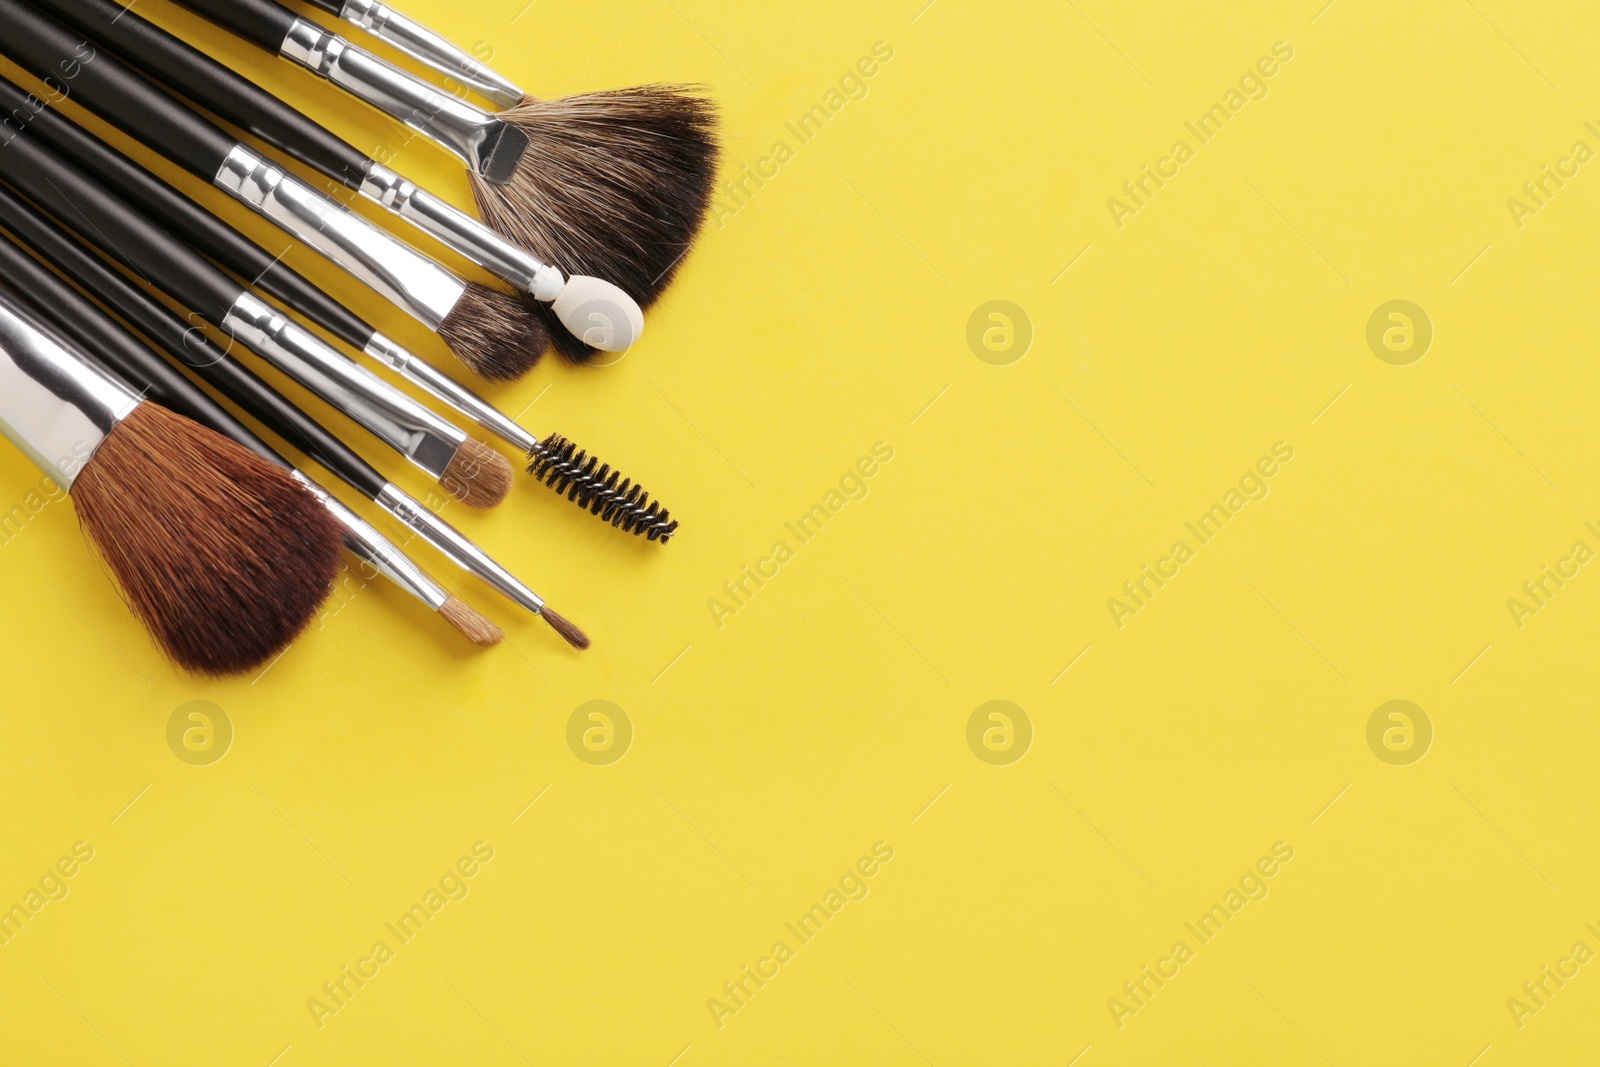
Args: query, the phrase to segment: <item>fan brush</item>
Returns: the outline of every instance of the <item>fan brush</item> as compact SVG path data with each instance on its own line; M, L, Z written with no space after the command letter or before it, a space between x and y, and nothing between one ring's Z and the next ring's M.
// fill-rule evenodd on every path
M475 108L270 0L178 0L184 5L272 54L279 55L332 82L459 156L468 165L474 196L488 225L564 270L613 281L644 308L654 304L690 248L708 212L719 156L715 106L699 89L663 84L540 101L507 84L501 101L517 100L498 115Z

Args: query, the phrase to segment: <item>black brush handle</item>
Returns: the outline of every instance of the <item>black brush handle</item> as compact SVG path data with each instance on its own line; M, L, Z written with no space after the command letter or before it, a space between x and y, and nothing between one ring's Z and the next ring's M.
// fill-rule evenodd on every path
M135 204L224 268L300 312L344 342L362 350L377 331L348 308L208 210L51 108L32 117L26 136L40 138L56 152ZM28 93L0 76L0 113L12 113L27 105Z
M234 280L98 182L83 175L46 148L40 139L24 133L0 147L0 176L38 206L105 253L138 273L211 323L221 325L245 289Z
M388 480L331 432L278 391L105 262L7 189L0 188L0 225L169 354L265 426L366 497L374 500ZM170 365L145 348L141 358L152 377L157 367L170 369Z
M305 0L309 5L320 9L331 14L338 16L342 16L343 6L340 0Z
M77 33L21 0L0 0L0 52L46 83L46 100L56 104L64 97L78 102L206 181L213 181L237 140L111 54L96 47ZM9 116L11 124L0 128L0 137L11 137L26 126L27 116Z
M144 358L152 353L136 338L60 276L22 250L10 239L0 239L0 277L39 315L101 365L152 400L196 422L208 426L270 462L292 470L290 463L176 368L163 360Z
M254 44L276 55L297 19L292 11L273 0L179 0L182 4Z
M34 7L45 10L114 53L171 90L350 189L359 189L373 162L371 157L264 89L113 0L29 0ZM337 13L340 7L334 2L329 9Z

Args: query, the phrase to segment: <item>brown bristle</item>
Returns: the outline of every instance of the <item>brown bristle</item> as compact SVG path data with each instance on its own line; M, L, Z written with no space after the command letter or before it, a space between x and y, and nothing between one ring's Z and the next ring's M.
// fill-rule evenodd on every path
M440 615L473 643L481 647L491 647L500 643L505 635L493 622L466 603L453 596L439 610Z
M590 640L581 630L568 620L546 607L542 610L541 615L550 626L565 640L574 647L580 650L587 650L591 644Z
M716 106L695 86L652 85L545 100L530 99L498 116L527 134L530 145L510 182L499 186L473 174L470 181L484 221L504 236L570 274L592 275L617 284L646 309L666 290L707 216L719 159ZM565 357L581 362L595 355L594 350L561 329L553 329L552 340Z
M468 506L483 509L496 507L504 501L509 494L514 480L513 468L506 458L485 444L469 437L458 449L440 479L441 486Z
M76 480L71 493L84 531L107 565L128 604L169 657L190 672L216 676L249 672L279 655L312 620L331 591L340 561L343 532L331 514L290 474L215 433L151 403L143 403L110 433Z
M513 381L525 375L535 366L552 341L547 316L535 313L519 297L476 283L468 283L466 291L439 328L438 333L457 357L479 376L492 381Z

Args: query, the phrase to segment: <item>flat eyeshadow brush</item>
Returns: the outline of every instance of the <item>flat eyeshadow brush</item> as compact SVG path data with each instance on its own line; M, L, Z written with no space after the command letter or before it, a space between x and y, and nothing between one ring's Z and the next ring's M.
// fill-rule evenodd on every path
M586 360L599 350L626 347L626 340L607 336L609 323L614 317L583 306L615 295L580 275L571 278L512 243L474 217L441 200L364 153L279 98L113 0L30 0L166 87L396 215L533 299L558 351L574 361Z
M481 214L491 226L565 270L612 280L646 308L661 294L692 245L709 208L719 157L715 108L702 94L682 86L654 85L540 101L507 86L518 98L508 111L495 114L480 110L294 13L274 0L177 0L268 52L304 67L436 142L464 160ZM387 25L398 26L391 12Z
M488 619L441 587L389 540L293 465L172 365L158 358L122 326L60 276L24 252L9 239L0 239L0 276L35 314L77 345L91 359L162 406L211 429L287 471L309 489L340 524L347 550L442 617L476 644L486 647L499 643L504 635ZM204 351L211 342L191 335L177 343L187 344L197 358L213 358L220 353ZM174 330L186 332L174 321Z
M284 650L314 618L330 594L339 563L342 529L301 481L234 442L140 397L133 389L101 369L9 295L0 293L0 431L71 497L82 528L135 615L171 660L197 674L221 676L252 671Z
M392 483L328 430L177 316L11 192L0 187L0 224L29 248L251 416L427 541L455 564L543 619L579 649L588 647L588 639L576 627L545 607L545 601L458 531ZM157 359L146 349L145 360Z
M26 131L0 147L0 178L92 245L140 275L206 321L217 326L279 368L435 478L456 497L473 507L493 507L505 499L514 478L506 459L319 339L166 231L109 188L77 170Z
M508 381L528 372L551 342L548 330L518 296L465 280L273 164L170 93L24 0L0 0L0 51L41 79L60 85L64 68L74 71L67 91L72 99L264 217L348 271L440 335L461 360L484 377ZM643 319L636 304L616 287L597 280L573 287L574 313L615 315L607 334L623 349L642 331ZM600 299L585 294L599 291L610 295Z
M254 279L254 286L381 364L388 366L526 454L532 473L573 502L628 533L665 543L678 528L668 513L641 488L556 434L539 440L489 402L382 335L339 302L199 204L53 109L34 114L27 131L74 165L119 193L235 276ZM29 94L0 77L0 113L25 106Z

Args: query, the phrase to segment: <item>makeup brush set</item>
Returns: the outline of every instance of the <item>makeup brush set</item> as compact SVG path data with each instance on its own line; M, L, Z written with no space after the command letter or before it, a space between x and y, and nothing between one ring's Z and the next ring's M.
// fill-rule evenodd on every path
M575 364L629 348L702 227L718 160L715 107L694 87L658 85L537 100L434 32L375 0L309 0L431 71L416 75L272 0L177 0L224 29L322 78L454 154L465 164L478 213L461 210L378 162L268 91L113 0L0 0L0 53L43 84L32 91L0 77L0 430L71 496L83 529L129 605L169 658L205 676L250 672L280 654L322 609L347 551L484 647L501 641L502 632L240 420L235 408L465 570L547 623L573 647L588 648L588 638L481 548L399 487L237 357L250 352L423 471L464 505L490 509L506 499L515 478L511 462L459 422L517 449L532 477L620 532L665 544L679 524L638 485L559 434L534 435L473 390L378 331L335 293L299 274L224 219L56 109L68 99L314 250L433 331L468 372L493 383L523 377L550 347ZM478 267L491 282L470 281L303 181L269 153L278 153L370 201ZM426 406L362 363L393 371L435 402Z

